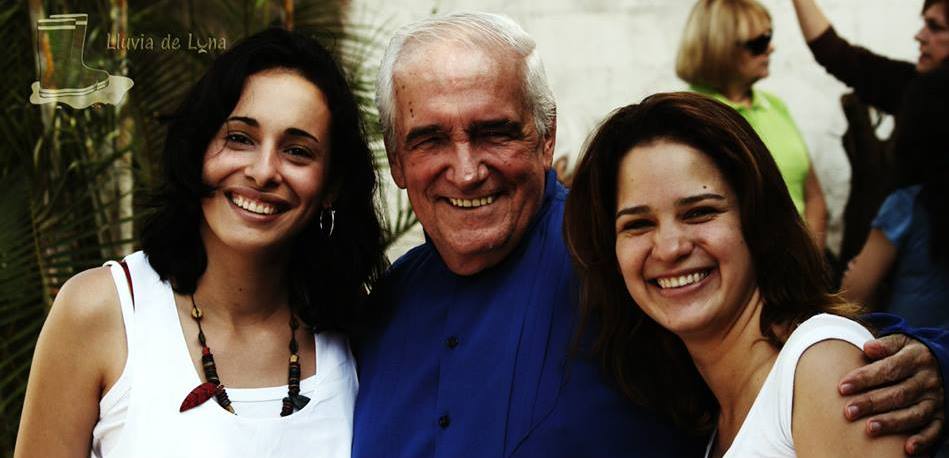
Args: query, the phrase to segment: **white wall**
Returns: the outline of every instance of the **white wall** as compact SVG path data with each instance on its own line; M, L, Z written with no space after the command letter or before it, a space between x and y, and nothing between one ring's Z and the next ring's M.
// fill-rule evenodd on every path
M379 26L392 30L406 23L438 13L466 10L480 10L507 14L522 25L537 41L558 105L558 124L556 156L566 155L575 158L588 133L613 109L640 100L651 93L684 88L674 73L674 60L682 28L694 0L441 0L351 0L351 23ZM770 10L774 23L776 53L772 56L770 77L760 83L760 87L778 94L787 102L810 147L814 166L822 183L831 213L831 247L839 243L839 221L849 188L850 170L839 139L846 126L839 104L839 96L847 90L815 63L800 34L790 0L760 0ZM818 0L840 34L879 53L904 60L914 60L917 54L916 44L912 37L922 24L919 15L923 0ZM422 239L419 232L405 238L389 252L393 259Z

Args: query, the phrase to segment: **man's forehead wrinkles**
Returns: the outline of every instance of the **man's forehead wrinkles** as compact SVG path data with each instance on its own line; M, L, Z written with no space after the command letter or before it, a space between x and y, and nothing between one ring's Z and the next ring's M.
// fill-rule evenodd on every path
M402 76L411 74L413 78L421 78L439 82L448 82L454 80L464 80L476 77L493 77L503 72L506 67L516 66L516 56L502 50L481 49L475 48L459 43L449 42L445 43L429 43L409 49L400 54L393 76L396 81Z

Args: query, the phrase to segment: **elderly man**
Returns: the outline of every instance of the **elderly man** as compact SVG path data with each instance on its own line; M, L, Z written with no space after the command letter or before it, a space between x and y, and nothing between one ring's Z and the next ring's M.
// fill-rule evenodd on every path
M371 336L357 343L361 384L356 410L353 453L355 457L524 457L701 456L702 438L687 439L662 419L627 402L603 379L596 362L569 352L576 325L577 281L563 242L561 229L565 192L550 169L555 138L555 104L532 39L507 17L472 12L423 21L398 31L386 52L377 86L377 97L392 176L399 187L405 188L426 234L426 242L396 261L374 297L387 316ZM928 380L939 380L934 368L928 368ZM915 344L914 355L927 352Z

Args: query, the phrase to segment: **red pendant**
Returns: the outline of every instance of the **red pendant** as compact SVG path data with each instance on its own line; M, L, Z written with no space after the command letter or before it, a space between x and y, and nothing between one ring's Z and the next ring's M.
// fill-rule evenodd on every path
M184 412L195 407L202 404L206 401L214 396L217 385L209 382L206 382L199 385L189 393L181 404L179 412Z

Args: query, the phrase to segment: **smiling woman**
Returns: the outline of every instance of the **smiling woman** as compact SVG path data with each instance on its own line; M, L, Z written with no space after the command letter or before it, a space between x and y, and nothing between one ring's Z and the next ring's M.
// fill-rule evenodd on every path
M693 338L711 337L720 333L722 327L736 320L740 314L755 313L750 303L759 301L748 246L743 240L737 198L709 158L696 149L672 140L659 139L635 147L621 160L617 187L616 255L627 289L646 313L661 326L681 336L688 335Z
M237 250L270 250L289 241L312 220L315 213L331 206L332 196L325 197L327 172L330 160L330 114L323 91L295 72L276 68L258 73L247 78L242 96L234 109L206 150L202 179L215 190L212 196L202 201L203 225L205 245L219 243Z
M582 314L599 329L594 350L628 398L663 412L695 433L711 435L706 456L720 457L763 456L903 456L901 436L870 440L860 424L850 424L841 414L845 400L837 394L836 381L848 371L863 365L861 346L873 337L864 327L850 319L855 308L830 292L822 260L791 200L774 160L749 124L730 107L700 95L679 93L653 95L641 103L616 110L595 132L578 167L565 212L565 237L582 282Z
M381 232L374 202L376 177L353 95L332 56L313 39L274 28L248 38L220 56L190 92L170 122L164 155L164 184L152 195L152 212L143 225L142 250L119 263L81 273L67 282L57 297L36 348L16 450L17 457L86 456L296 456L349 457L357 375L345 334L364 319L366 292L385 267Z

